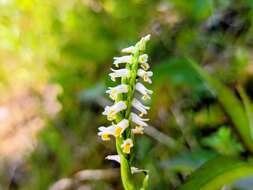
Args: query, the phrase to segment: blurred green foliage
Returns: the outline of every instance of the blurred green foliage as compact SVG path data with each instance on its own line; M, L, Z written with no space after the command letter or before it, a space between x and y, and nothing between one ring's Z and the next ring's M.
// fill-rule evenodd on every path
M102 143L96 135L98 126L106 124L105 118L101 116L104 102L108 101L104 93L105 86L111 85L107 75L110 68L113 56L117 55L120 49L134 43L144 34L151 33L152 39L148 49L151 59L150 63L154 74L154 82L150 87L154 92L151 103L150 124L158 130L176 141L179 145L173 149L166 146L151 136L144 136L139 139L137 145L137 166L150 170L151 189L174 189L182 183L188 175L206 161L213 158L217 155L238 155L249 156L230 117L211 89L201 80L188 63L188 57L194 59L215 78L219 80L231 90L237 98L236 89L237 85L241 85L251 100L253 99L253 69L252 65L253 37L253 2L249 0L194 0L190 1L178 0L61 0L0 0L0 91L3 96L8 96L14 91L18 91L23 87L35 89L47 83L58 84L62 90L59 100L63 108L55 119L48 118L47 125L40 134L38 146L16 172L17 177L13 178L10 185L10 189L32 190L45 190L58 180L65 177L71 177L77 172L84 169L97 169L119 167L103 159L106 155L116 153L112 143ZM83 183L90 185L91 189L122 189L120 179L114 180L87 181Z

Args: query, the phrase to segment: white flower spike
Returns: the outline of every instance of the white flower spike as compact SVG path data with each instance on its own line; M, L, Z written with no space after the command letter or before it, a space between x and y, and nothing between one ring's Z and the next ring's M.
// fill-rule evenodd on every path
M125 177L137 173L142 172L148 175L148 171L132 167L130 160L134 155L133 149L135 136L144 134L144 128L149 125L145 122L149 120L141 117L150 109L148 106L143 105L141 101L135 97L135 92L137 91L142 95L142 99L145 100L152 98L150 96L153 92L144 86L141 81L152 83L151 76L153 75L152 71L149 71L150 66L148 63L148 56L145 52L146 44L150 39L150 35L147 35L134 45L126 48L122 49L122 53L128 54L120 57L114 57L113 65L118 68L121 64L121 69L111 69L112 71L109 75L112 81L116 82L116 78L120 78L120 84L107 88L109 89L105 91L114 102L112 106L105 106L104 110L102 114L107 116L107 119L113 124L108 127L99 127L98 135L101 136L102 140L107 141L112 137L115 137L116 144L116 148L118 155L110 155L106 157L106 159L115 161L121 164L121 173L125 174L127 175L121 175L123 183L125 189L136 189L132 179ZM133 109L141 114L139 116L135 113L130 111ZM144 177L146 181L148 178Z
M117 70L111 69L113 72L108 75L112 78L110 79L115 82L116 78L121 77L121 78L124 77L129 78L130 76L130 71L127 69L119 69Z
M121 111L126 109L127 107L126 103L123 101L119 101L121 102L118 102L111 106L106 106L104 112L102 114L107 116L107 119L110 121L114 120L115 119L116 119L117 112L118 113Z
M117 98L119 94L123 93L127 93L128 91L128 85L124 84L120 84L122 85L119 85L115 87L109 87L109 89L105 92L108 93L110 97L112 100L116 100L116 98Z
M121 148L122 148L124 153L129 154L130 154L131 148L133 147L133 143L132 139L129 138L125 140L121 146Z

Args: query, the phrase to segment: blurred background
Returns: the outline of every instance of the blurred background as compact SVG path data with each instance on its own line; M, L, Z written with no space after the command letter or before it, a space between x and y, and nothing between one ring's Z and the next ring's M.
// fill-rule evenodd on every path
M120 49L135 43L143 36L150 33L152 37L148 45L151 68L154 73L153 84L149 86L154 92L150 106L150 126L147 130L147 134L137 139L136 158L136 166L150 170L151 174L151 190L175 189L189 174L203 163L219 154L226 155L247 155L228 117L212 92L187 63L186 59L190 56L216 78L233 90L239 84L243 86L249 96L253 100L253 27L253 0L245 0L102 0L0 0L0 189L27 190L58 190L67 189L90 190L122 190L117 164L104 160L106 155L115 153L114 142L103 143L96 134L98 126L108 124L105 117L101 115L104 106L109 100L105 93L105 87L111 85L108 75L112 62L112 57L119 55ZM252 177L223 188L230 189L251 189L253 182Z

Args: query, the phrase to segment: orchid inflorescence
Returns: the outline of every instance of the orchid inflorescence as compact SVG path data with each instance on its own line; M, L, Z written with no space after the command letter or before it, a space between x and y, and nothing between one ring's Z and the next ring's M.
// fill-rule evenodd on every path
M116 146L118 155L113 155L107 156L107 159L113 160L121 163L121 177L125 189L136 189L135 186L131 180L131 174L135 171L145 171L132 167L129 160L133 156L134 138L135 136L144 134L144 129L147 125L148 119L142 117L147 114L148 106L143 105L141 101L137 97L141 96L144 101L151 98L149 97L153 92L145 87L142 82L152 83L151 78L153 74L152 71L147 71L150 67L148 63L148 55L144 53L147 41L150 39L150 35L147 35L134 45L127 48L122 49L122 53L128 54L120 57L114 57L113 65L115 65L115 69L111 69L112 73L109 74L112 81L116 82L117 78L121 80L120 84L114 87L110 87L106 92L114 102L114 104L110 106L106 106L102 114L107 116L107 120L111 122L111 125L107 127L101 126L97 135L101 136L102 140L106 141L110 140L113 135L116 140ZM138 112L138 113L133 112L133 109Z

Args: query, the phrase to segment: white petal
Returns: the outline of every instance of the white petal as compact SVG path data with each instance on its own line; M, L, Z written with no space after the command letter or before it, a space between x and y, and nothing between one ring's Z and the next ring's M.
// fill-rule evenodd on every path
M132 57L131 55L125 55L127 56L118 57L114 57L114 61L113 64L117 66L115 67L118 67L118 64L123 63L131 63Z
M135 51L135 47L134 46L130 46L130 47L125 48L121 50L123 53L134 53Z
M119 94L123 93L127 93L128 91L128 85L124 84L120 84L122 85L119 85L115 87L109 87L109 89L105 92L108 93L110 97L114 100L118 97Z
M108 157L107 155L105 159L115 161L119 163L120 163L120 156L118 155L108 155Z
M121 136L122 134L129 125L129 121L126 119L122 119L119 123L115 124L112 124L115 126L114 135L116 138Z
M149 93L150 94L151 94L154 92L150 90L145 87L142 83L138 82L139 83L136 83L135 89L143 95L143 97L141 98L145 99L143 100L150 99Z
M127 69L119 69L117 70L111 69L113 72L108 75L111 77L112 81L115 81L115 78L121 77L125 77L129 78L130 76L130 71Z
M149 125L145 122L143 121L148 121L148 119L145 119L140 117L136 114L132 112L131 115L131 120L135 123L140 126L144 126L144 127Z
M141 63L141 68L143 68L146 72L150 67L150 66L146 61L145 63Z
M141 56L140 54L138 61L141 63L146 63L148 60L148 55L146 54L142 54Z
M140 101L135 98L134 98L132 102L133 107L137 109L137 110L141 112L141 115L146 114L147 114L147 111L145 111L149 109L149 107L143 105Z
M116 125L119 127L120 127L124 129L128 127L129 125L129 121L127 119L123 119Z
M152 82L150 78L152 75L153 77L153 72L151 71L145 71L142 69L138 69L137 74L139 77L143 78L144 81L149 83L153 83Z
M137 45L135 46L138 50L143 51L145 50L147 41L151 40L150 39L150 35L151 37L150 33L149 35L144 36L146 37L141 38L141 40L135 44Z
M110 121L114 120L115 118L116 120L116 114L121 111L126 109L127 107L126 103L123 101L119 101L121 102L118 102L111 106L106 106L104 112L102 114L107 116L107 119Z

